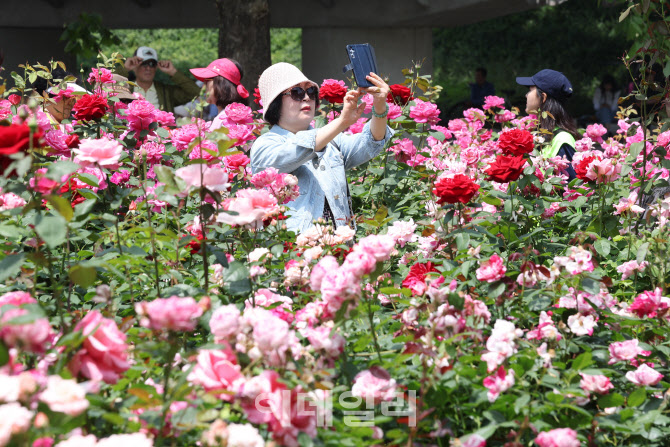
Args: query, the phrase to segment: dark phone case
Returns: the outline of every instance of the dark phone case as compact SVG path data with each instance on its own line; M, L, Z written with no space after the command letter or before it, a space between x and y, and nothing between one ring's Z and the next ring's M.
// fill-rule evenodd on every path
M353 70L354 75L357 85L365 88L375 86L365 78L369 73L373 72L378 74L374 49L370 44L366 43L364 44L355 44L347 45L347 52L350 62L351 63L344 67L343 72Z

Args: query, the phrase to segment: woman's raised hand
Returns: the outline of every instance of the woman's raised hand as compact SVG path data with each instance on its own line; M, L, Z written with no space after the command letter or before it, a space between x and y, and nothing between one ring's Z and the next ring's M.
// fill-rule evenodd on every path
M343 104L343 108L340 117L342 122L347 128L351 125L357 122L357 120L361 117L366 105L365 103L358 104L358 100L362 94L359 90L354 90L348 91L344 97Z
M390 91L390 88L384 80L378 75L372 72L365 78L375 86L361 89L363 92L368 93L373 97L373 107L375 108L375 112L382 115L386 109L386 105L387 97Z

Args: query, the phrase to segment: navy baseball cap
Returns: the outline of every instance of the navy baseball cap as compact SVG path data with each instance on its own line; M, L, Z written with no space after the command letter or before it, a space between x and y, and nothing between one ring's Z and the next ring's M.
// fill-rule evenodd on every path
M517 77L516 81L519 85L528 86L535 86L544 92L560 101L562 101L570 97L573 92L572 85L566 76L557 71L549 69L543 69L531 77Z

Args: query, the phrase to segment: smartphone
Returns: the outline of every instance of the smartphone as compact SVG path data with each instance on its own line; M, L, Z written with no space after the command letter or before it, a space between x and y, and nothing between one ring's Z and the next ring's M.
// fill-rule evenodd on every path
M343 72L353 70L354 77L358 86L365 88L375 86L365 78L371 72L378 73L374 49L370 44L366 43L364 44L352 44L346 46L347 52L350 62L351 63L344 67Z

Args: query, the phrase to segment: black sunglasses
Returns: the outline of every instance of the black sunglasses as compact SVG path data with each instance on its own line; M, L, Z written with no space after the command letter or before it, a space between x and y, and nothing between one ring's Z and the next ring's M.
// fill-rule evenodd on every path
M285 92L281 95L290 95L293 100L298 101L303 101L306 92L310 100L316 100L318 96L318 88L311 86L306 89L306 90L301 87L298 86L291 88L289 92Z
M142 61L141 66L147 66L151 68L155 68L157 65L157 61L153 60L149 60L144 62L143 63Z

